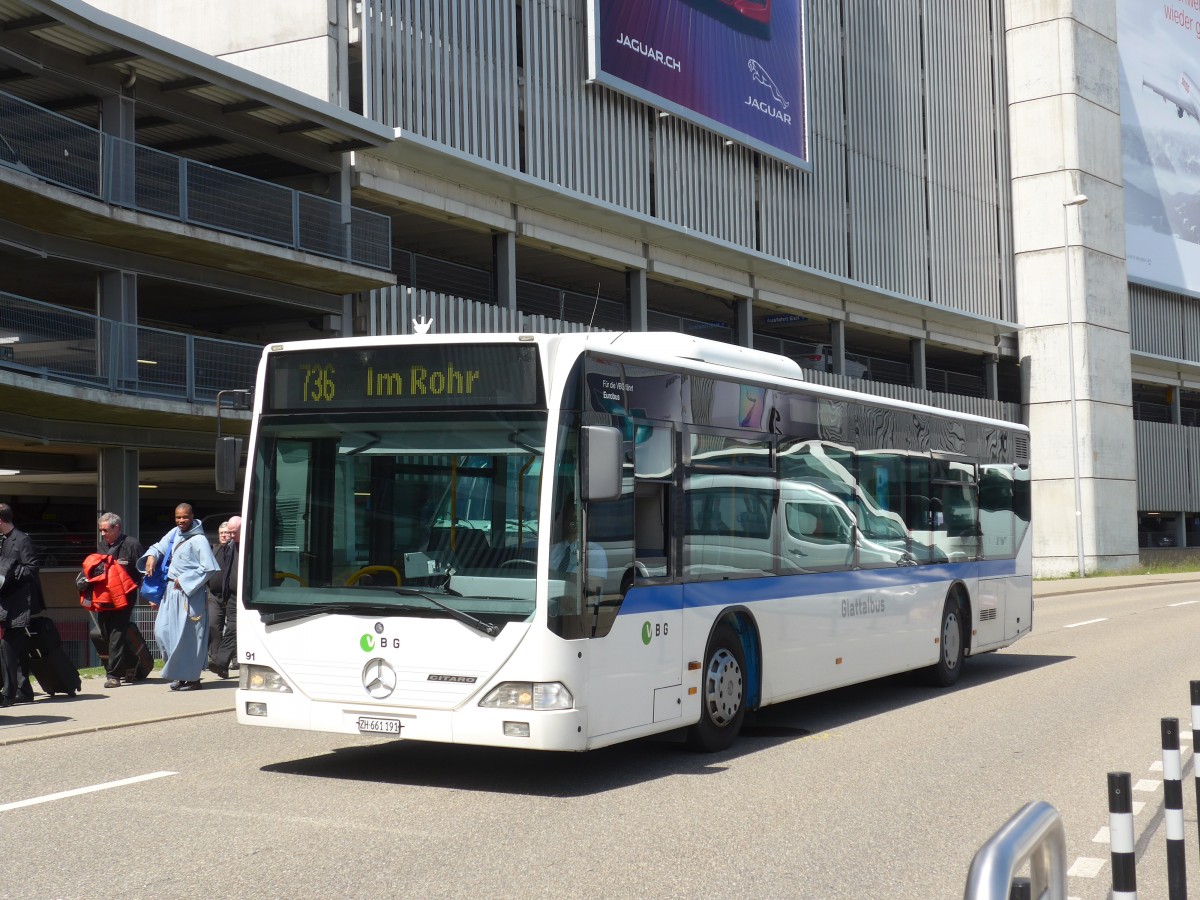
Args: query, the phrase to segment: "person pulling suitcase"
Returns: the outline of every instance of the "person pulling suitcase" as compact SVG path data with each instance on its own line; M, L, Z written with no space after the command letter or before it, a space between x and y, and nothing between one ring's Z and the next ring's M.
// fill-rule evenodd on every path
M107 679L103 687L110 689L135 681L138 666L137 649L129 646L128 635L141 576L133 563L145 553L142 543L124 533L120 516L111 512L104 512L98 518L99 539L97 553L112 560L103 565L118 567L116 571L105 570L102 591L93 587L91 608L97 618L102 644L108 648L106 667ZM84 571L88 581L93 583L93 576Z
M30 537L15 526L13 511L9 504L0 502L0 576L3 580L0 590L0 628L3 632L0 642L0 670L3 674L3 687L0 691L0 707L7 707L19 702L31 702L34 696L29 679L31 639L28 630L32 618L46 609L39 574L39 561Z

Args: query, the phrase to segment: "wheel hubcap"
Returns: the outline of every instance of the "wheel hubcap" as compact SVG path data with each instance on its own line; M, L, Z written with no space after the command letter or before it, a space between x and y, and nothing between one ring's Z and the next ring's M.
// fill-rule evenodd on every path
M719 727L723 727L731 722L739 711L742 701L743 673L735 657L726 649L722 648L715 653L708 665L705 695L708 715L713 723Z
M962 637L957 615L951 614L946 617L942 641L945 663L950 670L956 667L961 649Z

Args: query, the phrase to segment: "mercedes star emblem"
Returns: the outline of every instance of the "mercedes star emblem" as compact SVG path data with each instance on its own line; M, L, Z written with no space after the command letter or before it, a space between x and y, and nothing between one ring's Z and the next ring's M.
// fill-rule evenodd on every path
M365 689L370 696L375 699L382 699L391 695L397 685L397 677L394 669L386 660L379 658L372 658L364 667L362 674L362 682Z

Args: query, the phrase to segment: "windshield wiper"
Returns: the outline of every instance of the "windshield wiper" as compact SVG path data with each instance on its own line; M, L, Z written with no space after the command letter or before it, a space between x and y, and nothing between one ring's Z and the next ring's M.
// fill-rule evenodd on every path
M366 606L342 603L298 608L272 613L260 613L263 623L268 625L297 620L314 616L338 613L350 613L364 615L391 615L398 612L415 611L423 608L411 606ZM372 586L366 590L385 591L403 596L418 597L433 604L459 621L493 638L501 632L500 626L485 622L467 613L448 605L427 592L410 588L387 586Z
M365 606L349 604L325 604L317 606L300 607L272 613L260 613L261 620L264 624L268 625L297 620L314 616L348 612L366 615L389 615L401 608L390 606Z
M499 634L501 630L500 626L485 622L461 610L455 608L441 601L431 594L421 590L411 588L387 586L381 586L374 589L391 591L402 596L412 596L419 597L433 604L461 622L489 636L493 637Z

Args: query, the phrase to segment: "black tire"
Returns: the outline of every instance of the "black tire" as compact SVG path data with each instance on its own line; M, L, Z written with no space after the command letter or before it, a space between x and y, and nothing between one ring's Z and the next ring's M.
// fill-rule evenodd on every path
M951 593L945 600L940 626L939 654L938 661L927 670L930 682L935 686L948 687L957 682L962 670L966 647L965 608L956 593Z
M746 669L744 653L740 637L728 623L722 623L715 628L709 639L702 676L701 700L702 707L699 721L688 729L687 742L691 749L703 752L714 752L726 749L733 743L741 729L746 711Z

